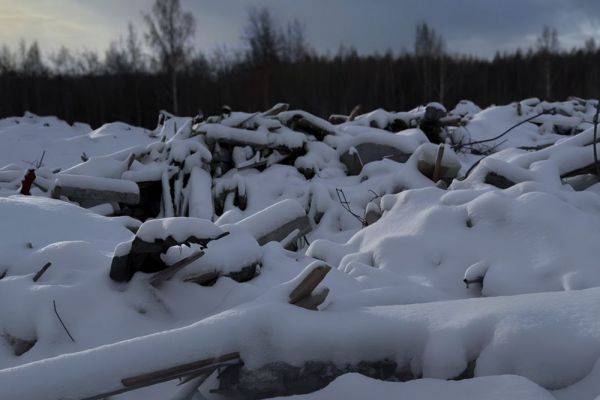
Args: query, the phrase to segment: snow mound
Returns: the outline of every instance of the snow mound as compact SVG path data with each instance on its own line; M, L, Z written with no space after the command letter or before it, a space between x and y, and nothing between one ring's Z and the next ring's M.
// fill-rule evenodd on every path
M429 379L424 379L407 382L386 382L373 379L355 373L342 375L324 389L310 394L275 398L279 400L289 399L294 400L335 400L339 399L352 400L362 400L367 398L380 399L416 399L475 400L495 400L508 399L531 400L553 400L554 398L549 392L528 380L519 376L507 375L477 378L459 381L449 381Z
M377 283L379 277L390 276L389 271L397 275L394 281L414 292L421 292L418 298L423 299L423 291L432 292L433 300L439 299L438 293L445 293L445 298L459 298L475 296L495 296L548 291L575 290L600 286L600 281L595 260L600 256L600 249L592 244L600 239L600 197L588 192L557 191L531 182L517 185L507 190L462 190L446 191L434 188L407 191L397 195L386 195L381 200L383 215L379 221L359 232L345 244L337 245L325 240L315 241L308 250L307 254L335 265L351 275L373 280L373 286L394 284ZM486 266L478 269L481 276L469 276L467 280L480 280L467 288L464 282L465 274L471 267L478 264Z

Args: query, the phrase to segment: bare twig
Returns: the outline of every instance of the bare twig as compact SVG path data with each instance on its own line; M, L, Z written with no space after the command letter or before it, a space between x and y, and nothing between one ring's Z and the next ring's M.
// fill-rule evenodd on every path
M338 188L336 188L336 192L338 197L338 199L343 208L360 222L363 226L367 223L366 222L363 217L353 212L343 190Z
M528 118L510 127L495 137L488 139L461 144L459 148L457 144L455 147L455 150L459 149L463 147L472 147L473 145L485 143L494 141L504 136L514 129L523 124L529 122L534 119L543 115L548 114L553 114L557 111L553 108L548 110L543 110L543 111Z
M302 238L307 246L310 246L310 243L305 234Z
M35 165L38 170L42 165L43 167L43 160L45 156L46 151L44 150L41 157L39 161L37 161Z
M75 341L73 337L67 328L59 314L57 310L56 302L57 301L53 300L53 305L54 311L59 321L72 342L76 342Z
M384 195L380 194L378 194L378 193L371 189L367 190L373 194L373 197L368 201L371 202L376 199L379 198L380 198Z
M471 166L467 171L464 177L466 179L469 175L482 160L487 157L482 157L473 164Z
M485 153L485 155L489 155L492 154L495 149L501 145L507 142L509 140L507 139L503 139L505 140L501 141L495 145L490 148L487 149Z

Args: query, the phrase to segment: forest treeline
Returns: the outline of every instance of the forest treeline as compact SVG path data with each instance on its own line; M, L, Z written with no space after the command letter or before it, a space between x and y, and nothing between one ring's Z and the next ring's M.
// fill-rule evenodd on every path
M558 33L549 27L543 29L535 47L508 53L498 53L491 59L447 52L443 37L424 22L416 26L414 50L395 53L360 55L351 47L341 47L335 54L318 54L307 40L303 24L297 20L279 23L267 9L251 9L242 35L244 48L237 50L222 48L209 55L199 52L193 44L196 23L192 14L182 9L179 0L155 0L153 7L144 16L144 25L137 28L130 24L125 36L112 42L104 55L89 51L74 53L64 47L45 57L37 42L22 44L15 50L3 45L0 51L0 117L19 115L28 110L40 115L55 115L70 122L85 121L96 127L107 121L117 120L148 127L155 126L159 109L183 115L214 114L225 104L236 110L263 110L281 101L325 117L333 113L347 113L359 103L366 111L380 107L390 110L406 110L430 101L438 101L451 108L461 99L469 99L482 106L535 96L551 100L576 96L587 98L600 96L599 76L600 52L592 37L580 47L566 50L560 48Z

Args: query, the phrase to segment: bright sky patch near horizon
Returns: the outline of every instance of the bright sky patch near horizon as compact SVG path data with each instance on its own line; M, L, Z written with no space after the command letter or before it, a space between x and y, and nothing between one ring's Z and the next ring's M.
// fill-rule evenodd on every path
M197 20L196 46L201 51L210 52L219 46L238 48L242 47L241 36L249 7L268 7L281 23L296 18L305 24L308 41L319 52L336 52L341 45L354 47L361 53L412 50L415 25L424 20L444 37L449 51L489 57L497 52L532 47L545 24L557 28L562 48L581 46L585 40L592 37L600 44L600 1L588 0L370 0L182 0L183 9L192 11ZM0 43L16 48L21 38L29 43L37 39L44 52L56 50L62 45L74 50L90 49L103 53L111 41L124 34L129 20L134 23L139 32L143 31L142 13L150 10L154 0L0 0Z

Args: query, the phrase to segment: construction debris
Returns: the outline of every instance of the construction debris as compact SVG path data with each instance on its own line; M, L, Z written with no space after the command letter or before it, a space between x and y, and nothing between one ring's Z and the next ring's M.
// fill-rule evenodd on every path
M458 176L461 166L460 161L452 149L446 147L442 144L435 146L431 144L424 144L415 152L417 159L417 169L425 176L436 182L441 179L449 183Z
M51 188L51 197L58 199L63 196L89 207L104 203L117 202L131 205L139 203L139 189L136 183L126 180L61 174L53 180Z
M257 241L261 245L274 241L281 242L285 240L294 241L302 237L312 230L309 219L303 207L296 200L288 199L277 203L242 220L236 223L235 226L245 230L251 234Z
M172 218L164 220L150 220L141 225L132 241L123 243L118 247L113 258L110 271L110 278L116 281L129 281L137 271L151 273L162 271L169 267L161 257L169 248L183 244L197 244L205 248L209 242L227 235L227 233L217 227L209 221L195 218Z
M180 118L161 111L157 129L140 133L147 142L96 158L91 151L74 153L84 161L63 170L36 166L27 197L13 196L7 203L37 202L35 211L64 208L85 221L84 229L72 229L78 237L26 237L18 242L19 263L2 263L1 282L10 289L16 284L33 286L36 297L56 293L66 320L80 343L75 343L57 311L55 301L43 303L47 312L53 303L57 320L40 327L19 314L3 336L10 357L27 353L28 368L50 371L47 362L70 365L65 381L72 382L82 359L101 379L80 391L53 385L58 397L98 399L174 379L192 388L188 397L205 381L211 381L214 394L236 398L261 398L306 393L321 389L339 375L356 372L379 379L400 380L436 375L448 379L472 378L482 342L493 343L493 335L505 325L503 309L519 312L521 305L484 308L471 297L492 297L542 291L552 297L562 287L586 298L589 314L597 302L583 289L596 276L587 253L581 277L568 263L545 256L551 246L542 234L550 223L535 213L538 199L551 198L553 208L565 203L579 226L596 226L584 218L598 209L593 193L600 193L592 120L593 102L579 99L560 104L531 99L485 111L463 100L451 111L434 102L402 113L379 109L360 115L358 105L347 115L332 115L328 121L280 102L265 112L237 112L225 105L219 115ZM105 278L110 256L110 284L98 285L98 291L113 296L123 313L106 321L136 320L107 340L103 336L88 342L85 333L96 327L64 295L67 281L89 275L86 284ZM437 300L453 301L457 321L461 315L478 315L461 329L476 331L498 313L496 325L483 328L478 342L447 340L446 314ZM0 189L17 193L24 171L8 166L0 171ZM486 125L485 113L500 113L507 122L496 132ZM61 341L70 354L37 351L51 341ZM570 254L593 251L593 246L564 245ZM88 225L98 223L99 238L84 238ZM570 239L556 228L549 240L563 244ZM5 362L4 379L24 373ZM478 241L475 251L456 244ZM329 341L315 340L326 326ZM505 254L512 249L522 253L506 261ZM83 290L67 294L84 302ZM525 243L517 234L543 239ZM535 306L526 315L536 315L546 308ZM123 351L143 358L124 360ZM507 137L518 144L503 149ZM480 239L491 232L498 241ZM382 325L401 337L389 337ZM60 321L71 342L61 333ZM102 364L106 359L120 368Z

